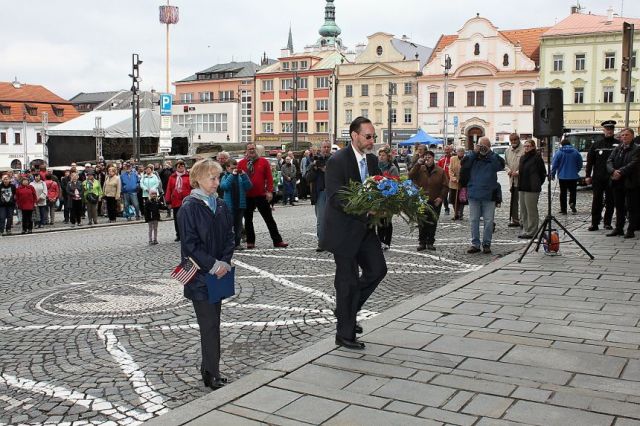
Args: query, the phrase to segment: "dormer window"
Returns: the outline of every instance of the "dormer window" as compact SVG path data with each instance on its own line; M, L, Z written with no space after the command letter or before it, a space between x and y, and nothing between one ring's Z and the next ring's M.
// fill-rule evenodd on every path
M0 105L0 114L5 115L9 115L11 112L11 107L8 105Z
M282 65L282 69L285 70L289 70L289 62L283 62Z
M300 61L300 69L303 70L308 68L308 62L306 61Z
M503 59L503 66L505 66L505 67L509 65L509 58L508 54L504 54Z
M474 55L477 56L480 54L480 47L479 43L475 43L474 48Z
M36 116L37 114L37 107L31 105L25 104L25 109L27 114L31 116Z
M52 105L52 108L55 116L60 117L62 117L64 114L64 109L58 106Z

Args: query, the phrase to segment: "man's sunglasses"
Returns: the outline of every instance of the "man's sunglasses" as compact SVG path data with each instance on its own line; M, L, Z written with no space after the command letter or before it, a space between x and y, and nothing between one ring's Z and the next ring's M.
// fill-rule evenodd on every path
M372 134L374 135L368 134L364 136L366 140L371 140L373 138L375 140L377 140L377 134Z

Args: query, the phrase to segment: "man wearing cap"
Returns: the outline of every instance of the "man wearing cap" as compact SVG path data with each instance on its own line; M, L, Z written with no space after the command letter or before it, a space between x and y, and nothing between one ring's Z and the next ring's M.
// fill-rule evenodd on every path
M586 169L585 173L586 177L585 181L587 185L592 185L593 195L591 213L592 218L591 225L588 229L590 231L597 231L602 218L603 198L605 211L603 223L606 230L612 230L612 225L613 209L614 205L612 192L609 183L609 179L610 175L607 170L607 161L613 150L614 146L618 141L613 137L616 121L612 120L608 120L600 123L604 130L604 139L594 143L588 151Z

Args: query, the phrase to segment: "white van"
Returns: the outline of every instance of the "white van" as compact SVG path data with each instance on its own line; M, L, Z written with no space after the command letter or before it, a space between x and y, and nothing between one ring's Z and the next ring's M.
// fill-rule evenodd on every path
M568 140L572 146L580 152L583 159L583 167L579 173L580 179L578 183L580 185L585 185L584 181L587 155L588 151L594 143L604 139L604 134L600 131L583 131L581 132L572 132L564 134L563 138Z

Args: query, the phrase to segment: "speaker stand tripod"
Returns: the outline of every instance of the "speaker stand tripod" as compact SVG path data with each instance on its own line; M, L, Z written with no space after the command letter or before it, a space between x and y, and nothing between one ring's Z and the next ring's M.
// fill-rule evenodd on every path
M552 215L552 199L551 176L551 142L549 138L545 138L547 155L547 173L548 192L547 215L542 223L525 248L522 254L518 260L518 263L521 263L524 257L535 241L536 243L535 251L538 252L541 244L544 231L546 230L548 238L550 238L552 227L552 223L554 223L574 242L589 256L592 261L595 257Z

